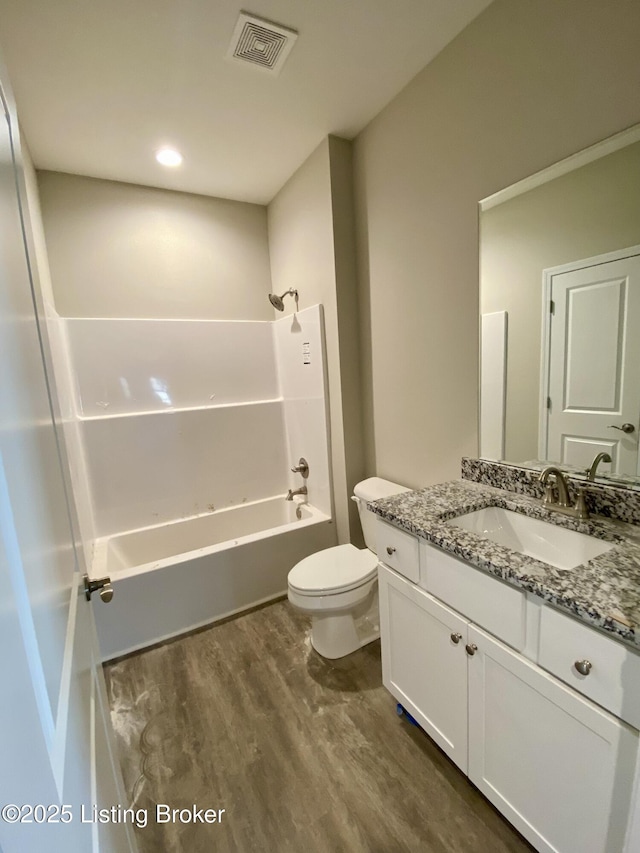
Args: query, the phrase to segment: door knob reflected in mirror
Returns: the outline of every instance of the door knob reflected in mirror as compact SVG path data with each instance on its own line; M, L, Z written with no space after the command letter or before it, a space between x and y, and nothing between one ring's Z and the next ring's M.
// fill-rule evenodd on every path
M630 423L625 423L621 426L613 425L609 425L608 429L611 428L622 431L627 434L632 434L635 430L635 426Z

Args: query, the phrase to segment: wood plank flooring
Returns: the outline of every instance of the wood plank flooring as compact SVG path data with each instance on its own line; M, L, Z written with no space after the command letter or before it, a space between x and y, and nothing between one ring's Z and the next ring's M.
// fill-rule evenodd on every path
M338 853L524 853L533 849L502 818L422 731L396 716L394 698L382 687L379 642L335 663L324 660L312 650L307 635L308 621L284 600L238 618L104 667L125 787L135 807L154 811L156 802L179 808L189 807L226 809L219 824L150 823L136 831L141 853Z

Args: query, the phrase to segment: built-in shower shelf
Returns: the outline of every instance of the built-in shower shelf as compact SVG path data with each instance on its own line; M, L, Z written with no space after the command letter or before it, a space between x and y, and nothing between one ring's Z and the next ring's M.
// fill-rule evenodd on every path
M83 422L90 422L162 414L174 414L178 413L217 410L257 406L283 402L283 396L261 400L243 401L223 403L214 403L198 406L178 407L180 406L165 407L156 409L138 410L127 412L111 412L105 411L105 414L93 415L87 415L79 414L78 419Z

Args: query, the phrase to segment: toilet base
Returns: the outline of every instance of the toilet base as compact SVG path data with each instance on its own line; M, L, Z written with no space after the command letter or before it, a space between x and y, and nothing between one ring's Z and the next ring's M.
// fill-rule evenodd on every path
M311 628L311 645L323 657L329 659L337 659L348 655L380 637L379 621L378 592L376 582L372 591L363 604L351 610L313 614Z

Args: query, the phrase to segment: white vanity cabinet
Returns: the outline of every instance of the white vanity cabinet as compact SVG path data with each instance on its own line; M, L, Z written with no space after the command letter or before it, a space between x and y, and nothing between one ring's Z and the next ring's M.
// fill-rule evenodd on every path
M380 627L382 642L382 665L383 683L448 756L466 773L467 769L467 656L465 650L468 622L453 611L382 565L379 570Z
M623 850L628 821L638 742L637 732L581 696L474 625L470 625L468 638L478 649L468 661L469 712L468 723L469 736L468 775L472 782L541 853L617 853Z
M439 599L380 564L379 579L383 683L479 789L541 853L640 853L625 844L638 752L638 731L597 705L488 632L487 625L475 624L485 607L478 600L475 614L466 603L467 619ZM504 585L464 563L465 570L477 573L498 594ZM450 583L458 605L465 600L464 579ZM423 546L420 542L421 578L423 574ZM510 603L514 614L520 612L518 602ZM520 642L520 633L508 632ZM627 651L614 640L603 639ZM570 623L574 620L552 611ZM439 591L447 586L438 582Z

